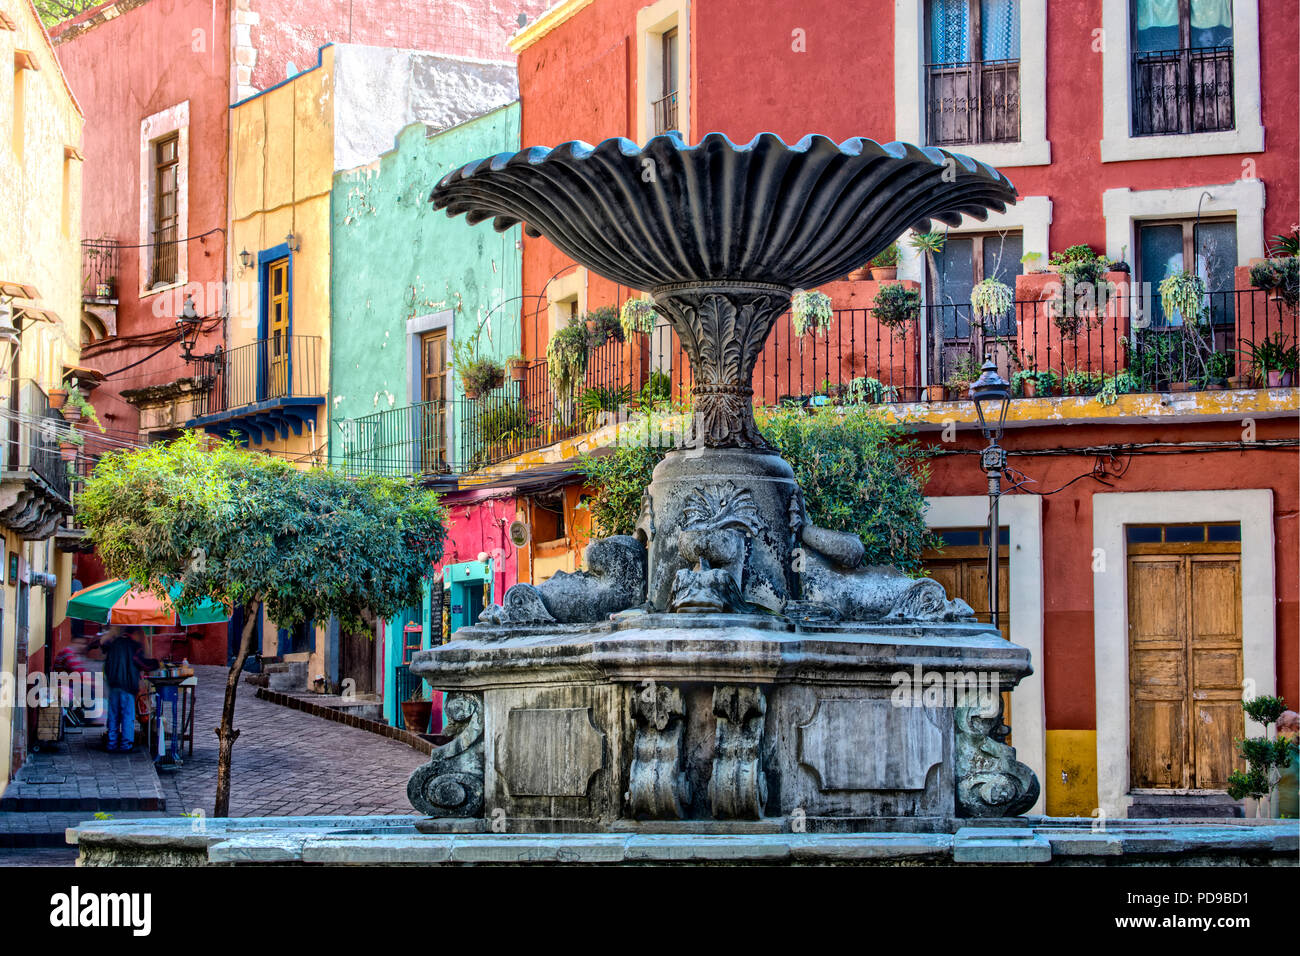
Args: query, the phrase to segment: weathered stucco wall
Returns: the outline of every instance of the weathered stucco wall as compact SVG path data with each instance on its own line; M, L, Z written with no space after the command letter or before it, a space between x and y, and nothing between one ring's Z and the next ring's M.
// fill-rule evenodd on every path
M58 316L52 323L24 320L17 369L19 379L36 381L46 392L61 382L63 365L77 365L79 348L80 295L81 161L68 155L65 149L82 147L83 114L64 77L52 47L28 0L0 0L0 8L17 29L0 29L0 77L0 207L5 210L7 227L0 245L0 280L33 286L38 294L34 299L18 297L12 305L37 307ZM8 528L3 529L3 579L0 583L3 631L0 635L0 673L14 676L19 660L17 625L21 592L18 582L7 572L9 556L17 553L28 571L50 571L58 576L53 625L62 623L72 561L48 541L26 541ZM28 595L27 669L43 668L46 625L45 591L33 586ZM14 730L27 715L7 701L0 705L0 793L6 788L11 770L21 762L22 752L14 753ZM14 69L17 51L27 51L36 69ZM7 376L3 407L10 408ZM6 463L12 449L7 444L4 451Z
M450 310L453 316L449 338L454 342L471 336L482 322L481 347L485 353L505 357L519 350L519 274L518 227L501 234L434 210L427 197L435 181L471 158L518 148L518 104L512 104L431 137L422 124L409 125L376 164L336 175L332 199L332 228L336 263L332 288L333 323L331 422L363 416L421 400L412 390L408 321ZM330 425L331 461L342 461L339 427ZM451 375L453 393L459 395L460 385Z
M420 122L433 131L445 129L517 100L516 76L513 62L471 60L435 54L356 45L334 46L335 85L335 172L368 163L392 147L397 133L410 122Z
M424 50L453 56L514 61L505 41L518 27L517 17L522 14L533 20L550 5L550 0L392 0L359 2L334 0L235 0L250 13L248 43L255 52L249 65L252 87L262 90L284 79L290 64L301 70L316 62L316 49L330 42Z

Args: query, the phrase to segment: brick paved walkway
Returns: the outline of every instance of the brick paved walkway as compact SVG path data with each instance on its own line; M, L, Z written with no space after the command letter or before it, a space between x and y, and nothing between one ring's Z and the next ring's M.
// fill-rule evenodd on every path
M234 746L230 813L234 816L412 813L404 792L408 775L428 758L403 743L255 698L255 688L241 681L237 700L235 726L241 733ZM180 770L162 773L161 782L169 814L199 808L210 814L215 792L217 738L213 730L219 723L226 670L219 667L196 667L198 678L193 757Z
M427 757L403 743L256 698L254 688L241 681L234 725L242 732L234 747L231 816L267 816L324 814L368 815L413 812L405 796L406 779ZM165 816L199 809L210 815L215 792L217 738L213 730L219 723L226 669L199 666L193 754L180 769L156 773L146 754L109 755L93 748L103 729L95 726L68 735L69 746L59 753L34 754L4 794L5 812L0 812L0 845L52 844L61 840L62 830L103 810L118 818L161 815L145 799L165 799ZM38 862L39 854L27 860L22 849L0 853L0 866ZM36 804L29 801L38 793L47 799Z

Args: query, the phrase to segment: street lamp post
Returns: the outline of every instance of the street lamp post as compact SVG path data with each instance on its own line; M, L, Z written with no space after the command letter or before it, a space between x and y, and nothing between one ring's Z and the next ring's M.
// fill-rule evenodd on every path
M987 475L990 503L988 523L988 593L991 621L995 627L999 627L999 587L998 583L999 523L999 501L1001 493L1001 479L1006 467L1006 451L999 444L1011 395L1010 384L998 374L996 365L987 354L979 378L970 385L970 397L974 401L982 433L989 443L981 453L981 466Z

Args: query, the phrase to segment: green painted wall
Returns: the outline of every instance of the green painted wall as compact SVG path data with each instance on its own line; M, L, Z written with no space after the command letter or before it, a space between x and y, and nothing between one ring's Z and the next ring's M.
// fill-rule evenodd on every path
M515 103L429 137L423 124L414 124L400 132L394 149L369 166L335 175L332 192L330 461L341 464L343 441L338 422L417 402L420 396L412 393L407 320L451 309L454 313L452 339L464 341L482 324L481 351L503 359L520 351L520 228L497 234L487 223L469 227L463 217L451 218L428 203L429 192L443 175L478 157L519 149L519 106ZM460 398L460 383L452 375L455 398Z

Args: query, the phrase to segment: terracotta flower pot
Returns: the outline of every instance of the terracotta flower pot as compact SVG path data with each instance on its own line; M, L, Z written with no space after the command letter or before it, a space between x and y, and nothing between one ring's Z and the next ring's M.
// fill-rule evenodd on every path
M82 421L82 411L79 406L69 405L65 404L61 410L62 415L66 421L75 423Z
M946 388L944 385L930 385L925 388L925 400L931 402L940 402L945 400Z
M897 279L897 267L872 267L870 270L871 279L875 281L888 281Z
M429 728L433 705L431 701L418 701L402 701L401 707L405 728L412 733L427 733Z
M65 462L73 462L77 459L78 451L78 446L70 442L59 442L61 460Z
M1227 381L1229 389L1245 389L1253 387L1251 376L1241 375L1229 377Z
M53 388L49 390L48 396L50 408L56 410L63 408L68 397L68 390L60 388Z
M1294 379L1294 375L1291 371L1269 370L1267 373L1267 383L1269 388L1282 387L1291 387Z
M1193 383L1189 382L1176 382L1178 381L1170 383L1170 391L1177 393L1191 391Z
M863 267L850 271L846 277L847 281L865 281L870 278L870 271L867 267Z
M522 382L525 377L527 369L527 361L511 361L508 365L511 380L516 383Z
M1029 398L1033 398L1037 396L1037 379L1026 379L1021 382L1022 397Z

